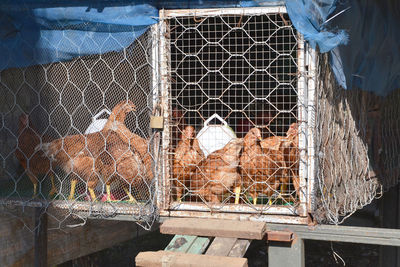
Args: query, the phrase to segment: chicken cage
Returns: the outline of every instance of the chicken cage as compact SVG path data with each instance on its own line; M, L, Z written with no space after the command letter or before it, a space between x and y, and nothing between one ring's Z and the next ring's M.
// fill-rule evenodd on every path
M315 53L294 28L283 6L259 8L192 10L165 10L160 13L161 25L160 53L163 106L165 121L163 139L163 171L158 185L162 189L157 198L161 216L245 219L261 220L275 222L305 223L312 203L314 161L312 147L314 135L312 125L315 82Z
M158 90L154 52L157 46L157 39L151 27L129 27L132 43L126 47L120 44L118 50L86 56L80 56L68 61L17 68L7 68L1 72L0 87L2 97L0 101L2 124L0 133L1 137L1 169L0 192L2 207L7 211L14 206L43 207L53 219L59 223L59 227L67 223L80 223L93 216L108 218L121 214L130 215L146 228L150 227L157 216L154 191L157 171L157 158L160 140L160 132L150 128L150 117L157 114ZM88 37L91 42L100 46L98 50L106 49L107 40L92 40ZM68 50L62 46L69 40L61 40L59 52ZM89 27L97 25L85 25Z
M180 10L160 10L159 22L149 27L131 27L133 41L127 45L116 42L117 51L106 51L107 42L116 41L109 35L96 44L88 34L86 42L99 46L99 53L77 57L70 60L32 66L4 68L0 73L1 145L1 179L0 193L2 209L8 210L10 205L38 207L46 207L47 212L62 225L68 218L85 220L90 217L116 218L120 215L127 216L148 228L160 216L194 217L261 220L271 222L306 223L308 214L313 208L315 162L314 155L314 131L316 71L316 53L294 28L284 6L275 7ZM63 42L69 42L67 37L59 41L60 52L69 53L63 50ZM83 25L84 30L94 25Z

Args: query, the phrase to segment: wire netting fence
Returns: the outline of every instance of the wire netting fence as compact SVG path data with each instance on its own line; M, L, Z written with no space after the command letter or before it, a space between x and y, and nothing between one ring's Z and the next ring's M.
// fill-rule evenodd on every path
M166 35L170 61L168 66L170 85L169 97L170 127L168 162L170 169L168 200L171 209L184 210L202 209L216 211L235 211L235 206L243 212L267 213L272 208L277 207L282 208L281 213L298 214L296 210L300 202L300 190L306 191L306 187L300 188L300 179L306 179L299 176L299 107L304 100L300 96L298 82L299 69L300 37L292 25L287 14L274 12L257 15L240 14L234 15L203 15L198 11L196 16L179 16L166 19Z
M119 51L81 57L65 62L59 62L22 68L10 68L0 72L0 107L2 123L0 131L1 166L0 195L3 211L13 213L12 209L27 206L44 207L48 214L57 221L60 227L72 221L83 224L89 216L112 217L120 214L131 215L144 227L149 228L157 217L154 189L157 171L157 158L160 140L159 133L150 128L150 116L155 112L157 104L158 82L153 74L156 69L152 54L153 49L157 44L157 40L150 28L142 28L143 34L127 47L120 47ZM62 46L68 39L62 39L58 45Z
M19 68L6 68L0 72L0 210L16 217L27 207L42 207L59 227L84 224L89 217L108 218L126 214L148 230L157 218L160 206L166 210L244 213L299 215L299 206L306 203L310 194L315 202L312 214L319 223L341 223L345 218L372 201L381 190L397 184L400 172L399 135L399 89L384 99L358 90L343 90L337 86L325 55L319 58L315 122L315 154L316 192L307 189L307 138L301 133L307 130L307 118L301 117L302 111L307 108L306 91L299 80L306 78L303 41L285 13L274 12L265 14L197 15L168 17L164 20L165 34L156 26L131 29L133 34L141 32L129 46L120 45L116 51L76 57L72 60ZM164 132L150 127L151 117L166 112ZM163 62L167 77L166 87L162 87L159 70ZM166 56L166 63L159 59L159 51ZM63 38L57 45L61 48L68 38ZM164 37L165 47L159 45ZM87 42L93 41L88 34Z
M398 103L400 90L394 91L390 96L382 97L358 89L344 90L338 86L330 69L327 55L322 55L319 61L316 119L317 182L319 190L316 191L316 208L313 215L319 223L330 223L337 224L342 222L357 210L370 203L373 199L382 195L383 191L398 183L400 172L399 155L400 147L399 140L400 134L398 116L400 111Z

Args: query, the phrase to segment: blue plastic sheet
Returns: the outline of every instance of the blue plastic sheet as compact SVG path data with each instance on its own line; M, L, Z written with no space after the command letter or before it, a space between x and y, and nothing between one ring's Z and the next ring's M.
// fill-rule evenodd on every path
M133 43L135 39L145 32L148 26L157 22L158 10L162 8L195 8L263 6L275 4L280 1L269 0L225 1L221 0L151 1L135 1L99 0L95 1L35 0L1 1L0 9L0 70L13 67L21 67L70 60L75 57L121 50ZM352 0L285 0L281 2L286 5L290 17L295 27L313 47L318 46L321 52L330 52L332 68L339 84L344 88L358 87L381 95L385 95L399 86L399 41L400 35L398 26L399 6L396 1L387 0L383 1L369 0L360 1Z

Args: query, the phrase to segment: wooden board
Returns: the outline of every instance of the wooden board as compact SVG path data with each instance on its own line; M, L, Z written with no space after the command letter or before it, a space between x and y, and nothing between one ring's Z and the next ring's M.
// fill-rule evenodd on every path
M171 234L190 235L205 236L228 237L235 238L260 240L264 237L266 230L266 224L262 222L244 221L236 221L212 219L203 219L181 218L175 218L164 221L160 228L160 232L164 234Z
M187 252L194 242L196 240L197 236L188 236L176 235L170 242L168 246L164 249L167 251L182 252Z
M203 267L207 267L211 266L216 267L222 266L220 267L248 267L247 259L243 258L227 257L206 255L190 254L176 252L164 251L158 251L156 252L142 252L138 254L135 260L138 267L153 267L164 266L185 267L190 266Z
M231 250L228 255L230 257L243 257L245 254L251 242L251 241L244 239L237 239L236 243L235 244Z
M235 238L216 237L212 243L211 244L206 253L206 255L224 256L228 256L231 250L235 244L237 240L236 238Z
M168 246L165 249L165 251L179 252L195 254L201 254L204 252L210 241L210 238L204 237L192 236L176 235L170 242Z
M119 243L147 233L149 233L131 222L106 221L102 220L90 220L85 226L73 228L63 228L63 231L53 230L48 230L48 265L52 266L86 255L99 251ZM0 214L0 266L32 266L34 261L34 233L24 228L24 224L33 228L34 224L34 214L32 208L25 208L25 213L18 214L22 219L10 216L4 213ZM56 228L59 222L49 217L49 228Z

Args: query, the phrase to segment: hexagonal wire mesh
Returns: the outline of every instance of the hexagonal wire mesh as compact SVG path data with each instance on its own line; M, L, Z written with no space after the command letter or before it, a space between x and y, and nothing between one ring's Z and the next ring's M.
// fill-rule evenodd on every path
M3 123L0 132L1 176L0 195L2 204L15 204L25 206L44 206L51 217L57 222L59 227L72 220L78 219L84 222L90 216L110 217L120 214L130 214L146 228L150 227L157 216L154 191L159 133L150 130L150 115L154 112L158 85L153 73L157 68L151 53L157 45L157 39L150 29L142 28L144 33L128 47L121 47L120 51L75 58L71 61L21 68L7 69L1 72L0 88L1 92L0 109ZM2 205L2 211L13 213L13 208L9 205Z
M299 150L299 124L306 121L300 119L304 98L299 77L303 67L300 63L303 51L302 39L296 32L283 8L252 9L209 11L198 10L194 12L182 11L166 11L166 53L168 82L166 86L169 96L170 135L166 135L164 140L168 145L166 175L164 182L169 189L163 200L165 209L170 211L213 211L255 213L299 214L298 206L305 202L306 180L304 171L299 171L299 165L306 164L299 160L299 154L305 152L303 145ZM188 216L185 212L176 214Z

